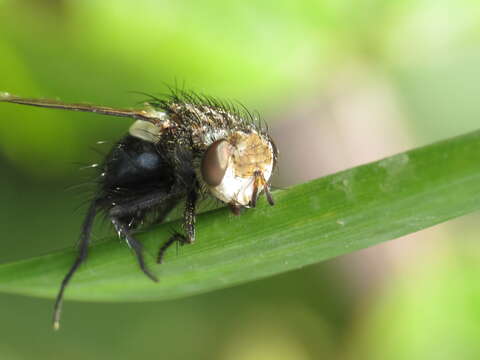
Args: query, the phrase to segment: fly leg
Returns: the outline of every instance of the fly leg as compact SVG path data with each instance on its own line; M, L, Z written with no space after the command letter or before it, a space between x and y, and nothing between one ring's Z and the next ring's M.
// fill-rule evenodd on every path
M160 191L148 194L142 197L129 201L115 205L108 212L110 219L116 231L121 238L125 239L130 248L134 250L140 269L144 272L147 277L156 282L158 281L157 277L147 268L143 254L143 245L131 234L136 225L146 211L154 209L158 212L158 215L161 221L168 214L179 201L179 195L175 191L168 193L167 191Z
M88 253L88 248L91 233L98 206L97 200L94 200L91 204L87 212L84 222L82 226L77 257L70 269L62 281L61 286L54 305L53 320L53 326L55 330L58 330L60 326L60 319L63 301L64 292L70 280L81 264L86 260Z
M194 243L195 239L195 223L196 215L195 213L198 196L196 189L192 189L187 195L185 206L184 215L183 220L184 218L183 226L185 235L178 233L174 233L160 249L157 257L157 263L162 263L163 261L164 255L168 248L173 244L177 242L181 245Z
M163 217L167 215L170 210L174 207L185 192L183 192L176 188L172 188L170 192L165 190L159 190L155 192L147 194L135 199L114 205L110 209L108 213L111 217L121 218L125 216L132 216L141 212L155 209L160 211L163 215Z
M143 245L137 240L133 236L129 227L129 224L116 217L111 217L111 221L115 229L120 237L125 239L130 248L134 250L140 269L144 272L147 277L156 282L159 282L155 275L153 275L147 267L144 260L143 253Z

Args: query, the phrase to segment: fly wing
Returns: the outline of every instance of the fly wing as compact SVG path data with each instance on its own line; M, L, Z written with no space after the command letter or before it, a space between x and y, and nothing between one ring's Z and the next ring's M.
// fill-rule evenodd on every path
M159 112L143 110L121 109L95 105L78 103L64 103L60 101L48 99L42 99L24 98L12 95L8 93L0 93L0 102L6 102L32 106L47 108L59 109L75 111L88 112L119 117L127 117L145 121L156 124L161 120L158 115Z

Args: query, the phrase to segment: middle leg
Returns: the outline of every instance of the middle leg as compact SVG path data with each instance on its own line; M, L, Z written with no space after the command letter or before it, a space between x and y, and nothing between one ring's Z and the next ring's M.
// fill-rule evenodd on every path
M185 233L185 235L177 232L172 235L169 239L160 249L157 258L157 263L162 264L165 253L171 245L177 242L181 245L194 243L196 234L195 230L196 212L196 205L198 198L197 189L192 189L187 195L185 206L183 221L184 219L183 226Z

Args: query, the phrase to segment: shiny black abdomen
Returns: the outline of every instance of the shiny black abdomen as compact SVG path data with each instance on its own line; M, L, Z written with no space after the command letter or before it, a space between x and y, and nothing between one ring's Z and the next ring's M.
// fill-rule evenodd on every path
M158 149L155 144L128 135L117 143L106 158L103 168L101 187L104 195L112 195L119 192L132 194L146 193L154 189L164 188L167 192L174 180L174 174L170 164L164 156Z

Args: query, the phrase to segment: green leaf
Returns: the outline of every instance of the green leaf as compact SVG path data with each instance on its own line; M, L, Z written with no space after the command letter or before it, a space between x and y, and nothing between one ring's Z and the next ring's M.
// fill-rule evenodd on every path
M113 238L90 248L90 257L77 273L67 290L66 298L90 301L138 301L168 299L187 296L254 280L295 269L405 235L474 211L480 208L480 132L475 132L403 153L290 188L275 192L276 205L270 208L263 199L256 209L248 210L239 217L232 216L226 209L219 209L201 214L197 220L197 242L193 245L170 249L163 265L154 265L153 259L159 246L169 237L172 226L180 226L175 222L157 226L138 236L145 243L148 263L161 281L155 284L140 272L133 255L126 246ZM56 295L61 280L73 262L75 250L71 249L0 266L0 291L51 298Z

